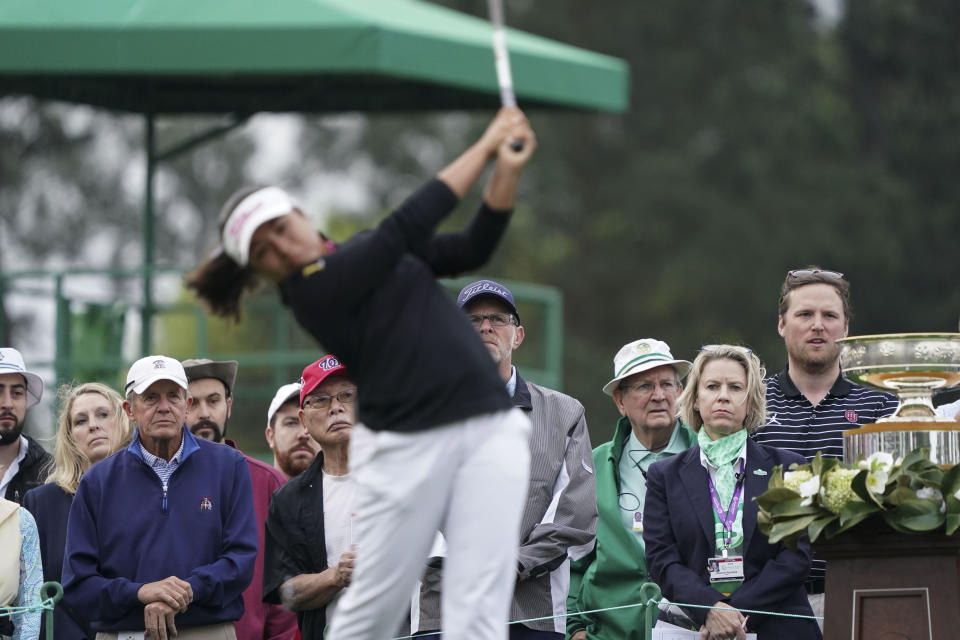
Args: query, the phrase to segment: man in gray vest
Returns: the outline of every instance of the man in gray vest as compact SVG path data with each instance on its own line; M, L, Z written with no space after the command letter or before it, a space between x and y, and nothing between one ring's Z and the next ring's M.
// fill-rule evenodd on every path
M512 352L522 344L524 332L512 294L506 287L493 281L483 280L468 285L459 293L458 302L493 358L515 406L526 411L532 425L530 444L531 462L528 496L521 523L517 576L509 620L545 619L510 625L510 640L562 640L565 629L564 616L550 617L564 612L569 578L569 557L575 557L591 544L596 531L597 517L591 448L583 407L580 402L569 396L524 380L512 364ZM440 617L440 560L434 556L425 576L421 590L419 617L415 611L413 628L422 632L435 632L442 628Z

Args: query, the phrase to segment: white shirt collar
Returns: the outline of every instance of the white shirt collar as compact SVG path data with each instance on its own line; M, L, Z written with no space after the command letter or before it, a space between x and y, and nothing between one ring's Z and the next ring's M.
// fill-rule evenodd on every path
M510 379L506 383L506 388L508 393L511 398L515 396L517 381L517 374L515 366L511 366L511 375Z
M19 470L20 463L25 459L29 445L29 443L22 434L19 438L20 446L18 456L11 462L4 475L0 480L0 497L4 497L8 485L17 474Z

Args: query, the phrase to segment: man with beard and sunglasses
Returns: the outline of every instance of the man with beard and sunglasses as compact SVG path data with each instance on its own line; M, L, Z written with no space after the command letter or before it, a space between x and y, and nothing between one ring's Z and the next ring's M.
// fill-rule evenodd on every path
M42 397L43 383L39 375L26 370L24 360L18 349L0 347L0 495L13 502L20 503L26 491L43 483L47 474L47 469L51 456L34 439L22 434L27 409L38 403Z
M249 469L253 490L253 502L258 532L258 550L252 583L243 593L245 613L234 625L238 640L287 640L294 637L297 629L296 616L279 605L264 603L262 599L262 588L264 541L263 536L264 526L272 494L287 480L276 469L254 458L245 455ZM193 400L187 411L187 424L193 435L239 449L235 441L225 438L226 424L231 412L238 365L238 361L215 361L208 359L189 359L182 362L189 384L189 392Z
M836 341L847 336L851 317L850 284L841 273L813 266L789 271L782 285L778 305L778 332L783 337L787 353L787 368L765 380L767 421L753 436L757 442L798 453L810 461L821 451L823 456L843 459L843 432L891 415L898 405L894 396L856 384L843 377L840 365L840 346ZM815 615L822 616L825 579L825 563L815 558L806 587Z

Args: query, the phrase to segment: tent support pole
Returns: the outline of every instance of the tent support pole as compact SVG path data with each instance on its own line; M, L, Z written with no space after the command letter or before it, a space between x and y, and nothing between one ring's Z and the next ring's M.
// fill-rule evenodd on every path
M152 280L155 255L154 248L154 177L156 165L155 146L155 115L149 111L146 115L146 162L145 195L143 227L143 297L141 339L140 352L141 357L150 354L152 349L152 319L153 311Z

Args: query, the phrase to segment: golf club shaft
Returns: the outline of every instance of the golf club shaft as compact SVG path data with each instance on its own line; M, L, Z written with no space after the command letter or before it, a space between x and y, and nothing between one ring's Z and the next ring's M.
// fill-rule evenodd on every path
M490 19L492 26L492 38L495 66L502 107L516 107L517 103L514 91L513 82L504 26L503 0L488 0ZM516 140L511 143L511 147L517 152L523 149L523 140Z

